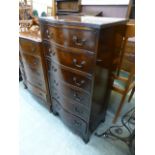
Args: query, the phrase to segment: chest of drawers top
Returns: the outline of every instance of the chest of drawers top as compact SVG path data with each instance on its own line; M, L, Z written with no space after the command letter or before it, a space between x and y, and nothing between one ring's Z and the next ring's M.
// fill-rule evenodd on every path
M102 28L110 26L114 26L118 24L126 23L127 20L124 18L105 17L101 17L85 16L67 16L63 17L59 16L55 16L51 17L42 17L38 20L50 23L57 24L69 25L82 26L92 28Z
M126 23L126 20L122 18L117 18L97 17L84 16L78 17L73 17L69 16L63 17L55 16L57 17L42 17L39 19L40 21L41 30L42 34L42 39L55 44L63 47L67 47L68 50L73 51L79 49L79 51L86 52L91 52L96 53L99 42L98 43L101 33L99 32L103 29L113 27L122 24Z
M36 32L21 32L20 31L19 38L27 40L31 40L31 42L41 43L42 41L40 33L40 31Z

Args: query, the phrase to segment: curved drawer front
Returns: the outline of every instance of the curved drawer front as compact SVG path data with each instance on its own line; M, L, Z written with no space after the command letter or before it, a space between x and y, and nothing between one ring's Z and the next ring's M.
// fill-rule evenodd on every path
M42 55L40 53L40 48L41 48L39 43L34 42L31 40L23 39L21 38L19 39L20 47L22 50L24 52L36 55L40 55L38 56Z
M22 53L22 56L24 64L25 66L25 64L31 67L32 68L36 68L42 70L41 59L41 58L34 56L33 56L26 54Z
M83 105L73 101L74 100L69 100L69 98L66 98L61 92L56 89L52 89L52 98L54 98L60 103L62 107L74 115L78 116L79 117L88 122L89 120L89 110L84 106Z
M48 77L50 77L50 83L51 91L53 88L57 88L56 89L61 91L63 95L73 100L74 101L79 103L87 107L89 107L91 102L90 98L90 94L89 94L86 92L76 87L74 87L61 81L60 79L55 79L52 75Z
M27 86L29 91L34 94L40 98L45 101L47 101L47 97L46 93L45 93L39 89L35 87L29 83L27 81Z
M24 65L25 71L28 73L26 74L31 76L31 77L36 79L37 80L44 81L44 77L43 70L41 70L37 68L33 68L28 65Z
M44 25L43 28L43 39L50 41L55 42L58 44L62 45L66 47L70 47L84 49L90 51L95 52L96 44L96 32L89 29L90 30L83 30L79 28L70 27L66 28L52 25Z
M86 122L85 122L81 119L71 114L70 114L62 108L60 104L54 99L52 99L52 104L53 110L57 112L61 118L64 123L69 127L75 131L77 131L83 134L85 133L87 129L87 125Z
M26 73L27 80L37 87L43 90L43 91L47 91L46 90L44 75L43 70L43 66L42 66L40 58L33 56L25 54L22 54L23 58L25 73Z
M27 76L27 80L33 84L34 85L45 91L46 91L45 81L43 72L40 70L38 70L34 68L30 68L30 67L25 65L25 71Z
M92 81L90 77L88 79L88 75L87 77L83 75L82 75L76 71L72 70L69 69L61 65L56 64L58 63L51 62L47 62L48 70L49 71L51 72L53 78L54 77L56 79L60 78L63 81L68 83L72 85L83 89L89 92L91 92Z
M49 46L48 44L44 44L44 48L45 56L46 56L54 61L55 61L65 66L84 72L91 74L93 74L93 67L95 63L95 54L89 52L81 51L72 51L66 48L61 48L57 46Z

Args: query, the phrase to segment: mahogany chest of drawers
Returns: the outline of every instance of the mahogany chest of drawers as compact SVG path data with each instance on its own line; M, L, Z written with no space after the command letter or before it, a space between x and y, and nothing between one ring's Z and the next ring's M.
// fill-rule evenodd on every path
M23 80L25 87L26 88L33 94L41 99L49 109L51 104L50 99L48 87L48 85L46 73L44 59L43 57L42 42L40 37L32 35L25 33L21 33L19 38L20 60L20 68L22 75Z
M65 18L55 17L40 18L40 22L42 39L42 43L47 75L48 82L51 100L51 110L55 115L59 115L63 122L74 132L81 136L85 142L88 142L91 134L94 131L101 121L104 121L110 93L112 80L111 78L111 74L114 69L113 62L118 55L117 53L121 46L122 38L124 34L125 24L126 20L122 19L112 18L89 17L69 17ZM28 54L23 55L26 62L30 65L33 61L34 68L41 70L40 62L38 65L39 56L36 63L34 60L34 55L29 58ZM36 85L43 90L45 90L45 86Z

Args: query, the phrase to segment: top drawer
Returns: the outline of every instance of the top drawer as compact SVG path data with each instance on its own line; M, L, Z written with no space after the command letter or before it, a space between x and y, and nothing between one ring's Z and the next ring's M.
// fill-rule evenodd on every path
M38 56L42 55L40 53L41 46L40 43L39 43L29 40L21 38L19 39L20 45L20 47L23 52L30 53L36 55L40 55Z
M95 52L96 44L96 37L97 35L96 31L81 29L77 27L68 27L66 28L62 27L58 27L50 25L44 25L43 28L43 39L55 42L62 45L66 47L70 47L84 49L90 51Z

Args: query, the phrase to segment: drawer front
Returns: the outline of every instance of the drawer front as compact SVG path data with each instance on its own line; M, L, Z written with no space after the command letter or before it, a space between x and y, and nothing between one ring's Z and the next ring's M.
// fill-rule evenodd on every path
M52 93L52 98L54 98L60 103L62 107L74 115L79 117L84 120L88 122L89 120L89 112L88 108L87 108L81 104L78 103L65 97L61 92L56 89L52 89L51 95Z
M76 87L74 87L63 82L62 83L60 79L56 79L51 75L49 75L50 84L49 82L50 88L51 90L56 88L58 90L68 98L85 106L85 107L89 107L91 102L90 95L91 94L89 94L85 91L83 91L83 90Z
M50 59L59 63L63 65L86 73L93 74L93 68L95 64L95 54L89 52L81 51L72 51L66 48L61 48L57 46L52 46L52 47L47 44L44 44L44 48L45 56L46 56ZM51 51L52 55L51 57L51 55L49 51Z
M66 28L53 26L45 25L43 27L43 39L54 42L58 44L62 45L66 47L70 47L84 49L90 51L95 52L96 44L96 38L97 34L96 31L89 30L85 30L73 28Z
M32 68L36 68L42 70L41 59L41 58L29 55L23 53L22 55L23 61L24 64L27 65Z
M19 40L20 44L20 48L23 49L21 51L32 54L39 55L40 57L41 53L40 50L41 52L41 44L36 42L33 42L33 41L21 38Z
M69 113L61 107L61 105L54 99L52 99L52 102L53 110L57 112L61 118L64 123L74 131L76 132L77 131L83 134L85 134L86 130L87 130L87 126L86 122L79 118Z
M91 91L92 81L90 77L85 77L87 76L82 75L76 71L72 70L70 70L61 65L60 65L56 63L47 61L48 71L50 71L52 75L55 79L59 78L63 81L68 83L72 85L83 89L89 92L90 93Z
M43 90L44 91L46 91L45 81L43 71L39 70L35 68L30 68L30 67L25 65L25 71L27 76L27 80L37 87Z
M30 83L27 82L27 84L28 90L43 100L47 102L47 96L44 92L30 84Z

